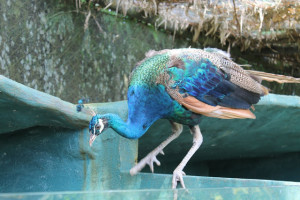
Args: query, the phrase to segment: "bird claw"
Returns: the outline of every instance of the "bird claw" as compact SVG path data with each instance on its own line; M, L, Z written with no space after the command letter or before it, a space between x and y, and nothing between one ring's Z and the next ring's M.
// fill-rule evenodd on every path
M186 173L181 170L175 169L173 173L172 184L172 189L176 189L177 185L177 183L179 180L182 187L183 188L185 189L186 188L183 180L183 176L187 175L185 174Z
M164 153L161 149L161 151L152 152L150 153L139 162L130 170L130 174L133 175L137 174L139 172L144 168L146 164L149 165L151 172L154 173L154 164L152 163L156 163L157 166L159 166L161 165L160 161L155 157L160 153L164 155Z
M145 162L149 165L149 166L152 173L154 173L154 167L153 163L155 162L157 166L160 166L161 165L160 161L156 158L156 155L150 155L149 159Z

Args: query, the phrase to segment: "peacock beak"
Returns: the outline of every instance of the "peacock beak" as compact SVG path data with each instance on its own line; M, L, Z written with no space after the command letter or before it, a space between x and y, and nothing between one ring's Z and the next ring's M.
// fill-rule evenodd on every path
M92 145L92 144L96 138L98 136L96 135L91 133L90 136L90 138L89 143L91 147Z

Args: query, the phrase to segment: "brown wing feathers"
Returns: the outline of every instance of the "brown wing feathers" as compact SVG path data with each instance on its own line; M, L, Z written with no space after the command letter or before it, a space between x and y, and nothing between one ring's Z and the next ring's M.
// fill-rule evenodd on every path
M229 108L221 106L211 106L202 102L195 98L191 96L190 96L183 98L178 101L179 103L188 109L196 113L211 117L226 119L241 118L250 118L255 119L255 115L248 109L237 109Z

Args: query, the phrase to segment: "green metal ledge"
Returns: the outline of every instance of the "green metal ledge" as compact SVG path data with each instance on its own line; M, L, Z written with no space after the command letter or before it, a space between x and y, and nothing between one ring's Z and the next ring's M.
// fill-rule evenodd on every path
M270 181L221 178L197 177L189 176L185 177L188 190L182 189L173 190L168 187L171 185L172 176L168 175L157 174L155 175L142 173L132 178L126 177L131 175L122 174L121 181L126 182L130 179L134 179L135 183L134 185L124 185L124 187L116 190L86 191L41 192L25 193L8 193L0 194L0 199L24 199L22 200L37 199L49 200L56 199L70 199L74 200L79 199L118 199L122 200L127 199L137 199L141 200L156 199L174 199L174 195L179 199L189 199L236 200L246 199L251 200L264 199L268 200L291 199L295 200L300 199L300 184L291 182Z
M0 172L0 199L91 199L95 198L128 199L158 199L173 198L174 191L169 189L171 185L171 175L141 173L136 176L131 176L127 173L137 160L138 152L140 157L149 152L170 133L170 127L166 120L159 120L139 141L126 139L109 130L96 140L92 148L88 144L88 122L91 117L88 107L100 113L112 112L118 114L125 120L127 116L127 101L84 105L83 112L77 112L75 105L25 86L4 77L0 76ZM204 142L192 161L219 160L234 158L262 157L266 155L300 151L300 128L298 119L300 115L300 98L295 96L287 96L270 94L257 105L255 112L257 120L222 120L203 117L200 126L204 136ZM300 199L300 184L294 182L241 179L188 176L183 178L189 191L179 190L177 195L183 199L199 198L208 199L292 199ZM179 139L166 148L165 155L162 159L162 167L170 167L169 163L179 161L190 147L192 138L186 129Z
M143 190L116 190L98 191L64 192L55 192L33 193L7 194L0 195L0 199L16 199L29 200L33 199L48 200L63 200L70 199L72 200L93 199L132 200L132 199L139 200L147 200L152 199L161 200L174 199L174 195L176 195L177 199L186 200L200 199L211 200L240 200L244 199L251 200L276 200L287 199L300 200L300 191L298 186L291 186L287 187L281 186L271 187L250 187L232 188L228 187L218 188L207 188L189 189L187 190L181 189L177 191L174 191L170 189L164 190L155 189Z

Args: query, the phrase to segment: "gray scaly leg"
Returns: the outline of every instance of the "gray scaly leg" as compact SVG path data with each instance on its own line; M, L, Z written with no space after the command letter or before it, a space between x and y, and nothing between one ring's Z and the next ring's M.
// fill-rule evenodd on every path
M196 152L202 143L203 139L203 137L200 131L199 125L194 126L190 127L191 134L193 135L193 144L191 148L181 162L173 172L172 187L172 189L176 189L177 183L177 181L180 181L182 187L185 188L185 185L183 179L183 175L185 175L185 172L184 174L183 169L186 165L195 152Z
M130 174L133 175L137 174L139 172L144 168L146 164L149 165L150 168L153 174L154 170L154 169L153 162L154 162L159 166L160 166L160 162L159 162L156 157L160 152L163 156L164 154L163 149L172 141L178 137L181 133L183 129L183 126L180 124L173 122L171 122L172 126L172 134L164 141L157 147L152 151L136 165L130 170Z

